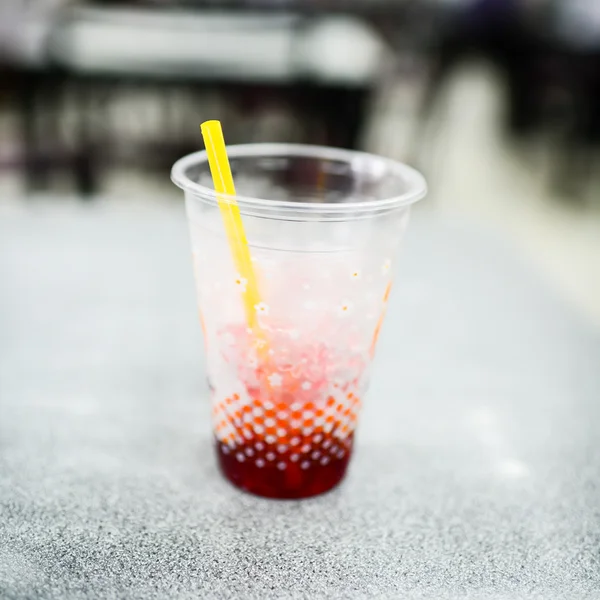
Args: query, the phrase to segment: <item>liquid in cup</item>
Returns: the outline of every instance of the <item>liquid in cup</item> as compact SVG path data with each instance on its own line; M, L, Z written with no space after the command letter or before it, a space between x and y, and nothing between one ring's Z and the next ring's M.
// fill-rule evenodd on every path
M353 450L354 434L369 377L369 368L391 289L393 260L408 220L410 205L425 195L426 187L422 176L397 162L362 153L301 145L252 145L228 147L240 207L262 298L255 308L261 333L248 328L241 299L247 282L234 268L204 152L183 158L173 167L172 180L185 191L202 328L205 340L208 376L211 383L211 415L217 455L222 472L234 484L247 491L271 498L302 498L328 491L343 479Z

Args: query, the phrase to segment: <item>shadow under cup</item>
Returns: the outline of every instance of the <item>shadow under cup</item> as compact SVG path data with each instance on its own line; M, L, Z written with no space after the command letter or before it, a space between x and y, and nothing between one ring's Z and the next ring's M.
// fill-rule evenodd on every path
M260 144L228 147L228 152L238 195L234 198L218 196L225 211L232 201L239 206L259 287L260 301L254 306L261 335L248 326L243 300L248 281L235 269L205 151L179 159L172 169L173 182L184 190L191 237L200 319L204 335L215 445L221 469L229 480L246 491L272 498L303 498L326 492L342 480L352 452L354 434L368 381L370 366L391 290L393 260L408 221L410 205L425 196L427 186L422 176L411 168L391 160L359 152L313 146Z

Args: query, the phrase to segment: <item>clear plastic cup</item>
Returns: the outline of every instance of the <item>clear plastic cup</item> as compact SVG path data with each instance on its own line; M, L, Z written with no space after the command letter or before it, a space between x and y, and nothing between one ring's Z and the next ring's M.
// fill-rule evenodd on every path
M180 159L172 169L172 181L184 190L191 237L200 316L205 339L208 375L211 386L212 421L218 460L225 476L242 489L265 497L302 498L325 492L340 482L347 468L360 409L368 383L370 367L392 283L392 263L408 221L410 206L427 194L423 176L407 166L385 158L354 151L302 145L260 144L227 147L253 265L258 277L261 300L255 307L263 336L249 329L241 296L247 282L236 272L213 187L206 152L199 152Z

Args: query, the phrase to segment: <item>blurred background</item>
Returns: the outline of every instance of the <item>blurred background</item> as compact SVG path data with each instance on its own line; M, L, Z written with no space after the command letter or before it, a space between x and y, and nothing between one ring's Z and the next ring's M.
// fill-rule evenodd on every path
M279 141L316 143L368 150L408 162L425 172L431 187L430 200L417 210L462 215L497 228L513 241L525 261L533 263L570 303L600 326L600 0L109 0L3 0L0 4L0 207L97 203L180 203L181 195L168 180L169 167L177 158L202 146L198 123L211 117L223 120L228 143Z

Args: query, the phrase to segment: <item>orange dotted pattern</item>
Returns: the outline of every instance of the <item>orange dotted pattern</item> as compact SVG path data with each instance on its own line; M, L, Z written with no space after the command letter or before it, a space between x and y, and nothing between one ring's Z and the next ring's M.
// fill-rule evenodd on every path
M355 430L361 405L360 399L354 392L336 388L332 394L318 401L274 402L267 398L242 398L237 393L215 402L212 411L213 427L218 440L232 448L252 441L278 445L279 448L310 447L313 440L325 437L344 440Z

